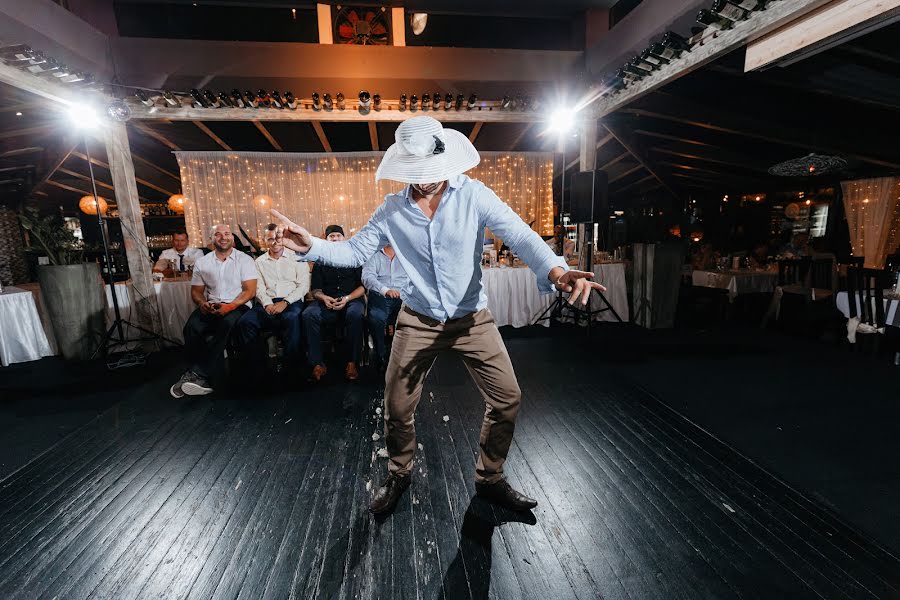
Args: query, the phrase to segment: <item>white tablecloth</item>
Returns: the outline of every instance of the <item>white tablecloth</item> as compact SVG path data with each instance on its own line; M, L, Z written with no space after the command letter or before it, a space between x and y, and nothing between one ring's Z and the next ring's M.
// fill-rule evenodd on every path
M728 271L716 271L694 270L692 274L692 282L694 286L726 289L730 300L734 300L737 295L755 293L772 293L776 285L778 276L777 272L764 270L756 271L752 270Z
M0 293L0 364L7 366L11 364L36 360L54 354L42 325L32 292L9 286Z
M900 327L900 311L897 310L900 305L900 301L894 299L884 298L885 310L885 324ZM835 301L838 309L846 319L850 317L848 292L842 291L838 293ZM856 299L857 309L857 315L861 313L858 295Z
M535 274L528 268L495 268L483 268L482 282L488 301L488 307L493 315L497 326L511 325L515 327L523 327L532 324L537 316L555 300L555 294L541 294L538 289ZM544 325L549 326L549 321L542 321Z
M482 280L490 309L498 326L511 325L515 327L529 326L556 298L556 293L542 295L537 288L536 275L528 268L497 268L484 268ZM629 312L624 267L623 263L605 263L594 266L595 280L606 286L608 290L604 295L624 322L629 320ZM609 310L594 315L594 321L615 321L615 318ZM606 307L595 293L591 301L591 308L595 310ZM549 326L549 320L540 322L545 326Z
M196 307L191 298L191 287L189 278L182 280L165 280L161 282L154 282L154 289L156 293L161 326L160 334L164 337L183 344L183 327L190 315ZM134 321L131 317L132 298L135 292L130 282L115 283L116 293L121 315L124 319ZM107 303L107 324L111 323L114 317L111 295L108 284L105 288Z

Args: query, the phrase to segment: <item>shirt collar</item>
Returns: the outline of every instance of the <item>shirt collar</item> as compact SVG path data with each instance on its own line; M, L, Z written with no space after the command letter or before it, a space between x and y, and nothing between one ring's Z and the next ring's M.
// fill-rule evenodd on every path
M467 176L461 174L447 178L448 186L445 194L451 190L459 189L465 182ZM409 204L414 205L415 201L413 200L411 192L412 188L411 184L407 184L402 193Z

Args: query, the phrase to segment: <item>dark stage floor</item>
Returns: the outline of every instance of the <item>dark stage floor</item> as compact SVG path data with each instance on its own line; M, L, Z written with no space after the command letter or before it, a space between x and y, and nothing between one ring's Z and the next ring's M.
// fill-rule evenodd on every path
M61 390L41 388L36 373L52 374L59 365L21 367L14 382L5 372L0 391L18 390L17 407L26 405L29 380L43 393L29 418L11 418L8 404L0 427L48 441L68 430L43 414L68 411L66 422L89 420L0 482L0 598L536 598L686 598L900 598L900 562L825 506L809 499L667 407L702 383L689 373L666 385L663 380L685 356L684 347L664 360L659 356L678 334L607 328L577 352L564 345L582 332L515 332L507 340L525 397L507 473L512 481L541 502L532 514L516 515L473 500L472 476L483 404L461 365L449 356L437 362L418 412L419 443L414 485L392 517L375 520L364 511L370 488L386 471L379 414L381 392L371 381L350 385L337 381L289 393L257 384L251 392L182 402L171 400L166 390L177 373L170 357L158 356L133 387L84 382L94 403L79 412L65 405ZM73 388L72 403L89 402ZM86 416L110 404L97 418Z

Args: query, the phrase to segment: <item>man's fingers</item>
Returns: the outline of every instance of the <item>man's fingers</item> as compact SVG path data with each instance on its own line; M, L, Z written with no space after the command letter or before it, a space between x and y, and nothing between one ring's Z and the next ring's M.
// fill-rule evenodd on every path
M601 292L603 292L607 291L607 288L601 284L595 282L591 282L590 284L593 288L597 289Z
M269 209L272 216L281 221L283 225L288 226L293 225L293 222L284 215L278 211L274 209Z
M590 295L592 288L589 281L585 280L585 284L582 286L583 290L581 294L581 301L583 306L587 305Z

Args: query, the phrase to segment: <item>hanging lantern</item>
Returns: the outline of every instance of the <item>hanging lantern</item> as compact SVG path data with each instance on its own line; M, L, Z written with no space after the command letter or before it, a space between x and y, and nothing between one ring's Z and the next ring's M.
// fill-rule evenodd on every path
M98 196L96 204L94 196L90 195L86 195L81 198L79 202L79 209L84 213L90 215L97 215L97 205L99 204L101 214L106 215L108 207L107 201L103 198Z
M175 194L170 196L167 202L167 205L170 210L177 214L183 214L184 212L185 196L182 194Z
M266 207L271 206L272 202L272 198L265 194L260 194L255 197L253 201L256 204L262 207Z

